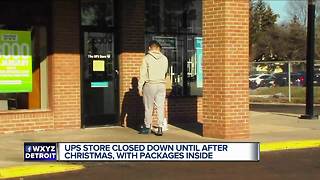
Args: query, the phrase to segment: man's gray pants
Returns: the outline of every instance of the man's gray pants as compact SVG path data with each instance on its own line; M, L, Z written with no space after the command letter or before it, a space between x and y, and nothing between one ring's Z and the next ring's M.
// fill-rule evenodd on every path
M164 117L164 109L165 97L166 93L165 84L163 83L154 84L146 83L143 88L143 99L145 110L145 117L144 122L146 127L149 128L151 127L152 121L153 108L155 107L157 111L158 123L159 127L163 127Z

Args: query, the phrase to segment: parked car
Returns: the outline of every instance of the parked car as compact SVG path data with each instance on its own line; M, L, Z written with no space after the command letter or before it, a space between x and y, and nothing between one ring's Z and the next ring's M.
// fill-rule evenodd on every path
M274 85L277 86L287 86L288 84L288 74L286 73L276 73L278 74L274 74L275 78Z
M290 83L294 86L305 86L305 77L303 73L292 73L291 76L291 82L293 83Z
M291 82L290 84L294 86L304 86L305 84L305 78L303 73L291 73L291 74L290 78ZM275 83L274 81L275 86L288 86L289 77L287 73L276 73L278 74L274 74L275 78Z
M255 81L249 81L249 88L251 89L255 89L259 87Z
M261 81L265 79L267 79L273 76L274 75L268 74L255 74L257 75L253 75L249 76L249 81L254 81L259 87L261 82Z
M318 86L320 86L320 72L315 72L315 73L313 77L313 85ZM307 82L304 82L304 86L305 84Z
M275 86L275 82L276 78L275 76L269 76L268 78L264 79L260 82L259 87L274 87Z
M316 73L314 76L314 85L316 86L320 86L320 73Z

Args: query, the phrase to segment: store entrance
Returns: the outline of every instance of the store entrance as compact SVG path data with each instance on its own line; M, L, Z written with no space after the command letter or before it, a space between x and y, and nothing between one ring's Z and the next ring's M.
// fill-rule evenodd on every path
M118 121L118 72L114 54L114 37L112 32L82 31L82 41L83 47L82 58L82 107L82 127L109 125L116 124Z

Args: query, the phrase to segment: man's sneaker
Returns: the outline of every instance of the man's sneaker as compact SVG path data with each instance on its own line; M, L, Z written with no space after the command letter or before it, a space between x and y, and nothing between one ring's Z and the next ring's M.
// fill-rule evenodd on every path
M140 130L139 134L149 134L150 132L150 128L146 128L144 125Z
M162 127L158 127L158 129L156 133L154 134L157 136L162 136L163 134Z

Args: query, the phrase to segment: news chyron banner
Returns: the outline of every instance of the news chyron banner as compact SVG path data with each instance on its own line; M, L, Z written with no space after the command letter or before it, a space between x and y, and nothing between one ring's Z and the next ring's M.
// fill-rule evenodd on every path
M27 161L260 161L260 144L255 142L233 143L155 143L76 143L66 143L25 143L24 160Z
M32 62L31 39L31 33L32 32L28 31L1 30L0 31L0 93L8 93L31 92L32 90Z
M24 160L27 161L57 161L57 143L37 143L29 142L31 143L26 142L28 143L24 143Z

